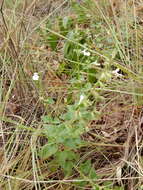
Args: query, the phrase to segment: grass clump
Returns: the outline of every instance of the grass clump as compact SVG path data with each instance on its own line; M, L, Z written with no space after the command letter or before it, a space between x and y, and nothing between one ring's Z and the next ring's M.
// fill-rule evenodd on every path
M143 100L142 85L143 80L142 73L142 38L142 3L138 1L91 0L51 1L17 1L13 3L5 0L1 3L0 54L1 73L0 84L0 128L1 135L0 148L0 189L36 189L71 189L120 190L135 189L139 190L143 188L142 181L142 109Z

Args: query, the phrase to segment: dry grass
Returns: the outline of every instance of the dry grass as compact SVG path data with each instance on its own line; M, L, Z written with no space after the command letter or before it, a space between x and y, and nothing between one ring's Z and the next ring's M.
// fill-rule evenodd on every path
M38 26L44 29L46 20L54 18L57 14L70 15L69 4L65 1L32 1L16 1L15 6L10 1L5 1L2 10L2 14L0 18L0 60L1 68L0 72L1 76L0 89L0 161L0 189L5 190L37 190L58 189L63 190L82 189L73 183L78 179L79 172L77 166L75 166L75 173L67 179L59 168L53 169L57 164L40 159L38 155L37 148L46 141L41 132L42 129L41 116L49 112L57 115L63 112L65 108L64 99L68 92L70 85L70 81L66 74L59 76L56 71L57 64L63 59L61 52L52 53L50 49L41 44L41 38L37 30ZM142 137L143 133L142 114L142 96L120 93L122 91L127 92L136 85L135 92L142 94L142 81L137 82L130 76L128 80L124 79L121 83L117 79L113 79L113 85L108 84L109 90L115 89L114 92L103 91L102 93L105 99L98 104L98 111L102 113L100 119L92 121L89 125L89 131L82 136L89 144L79 150L80 158L79 163L89 159L91 160L99 178L95 182L102 186L106 181L121 187L126 190L135 190L142 186L143 180ZM142 12L143 8L142 1L114 1L111 0L107 1L94 2L98 4L99 12L103 9L105 10L105 15L100 15L109 17L121 42L124 40L120 29L123 19L130 25L133 16L135 23L135 28L128 31L131 35L132 41L132 46L135 46L133 60L137 64L134 66L130 65L124 67L134 72L140 79L142 72L142 45L141 45L143 17ZM47 106L42 100L48 96L55 97L57 101L56 106ZM32 79L33 72L39 72L42 79L40 84L36 86ZM129 50L128 48L124 58L123 54L123 60L131 57ZM92 189L92 181L84 189ZM84 175L83 181L89 180ZM139 18L138 29L136 19ZM122 171L122 177L118 171ZM72 93L76 94L77 90ZM125 20L125 13L127 13Z

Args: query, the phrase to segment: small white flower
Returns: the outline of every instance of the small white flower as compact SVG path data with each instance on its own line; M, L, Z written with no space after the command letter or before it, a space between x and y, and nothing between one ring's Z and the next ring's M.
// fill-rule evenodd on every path
M97 66L101 66L101 64L96 61L95 61L90 64Z
M36 81L39 80L39 76L38 73L34 73L32 77L32 79Z
M80 95L80 99L78 104L80 105L84 99L86 97L84 95Z
M84 56L90 56L91 55L90 52L89 52L85 50L82 51L82 52Z
M113 72L111 73L117 77L122 77L123 75L117 72L121 71L120 70L118 67L116 70L112 71Z

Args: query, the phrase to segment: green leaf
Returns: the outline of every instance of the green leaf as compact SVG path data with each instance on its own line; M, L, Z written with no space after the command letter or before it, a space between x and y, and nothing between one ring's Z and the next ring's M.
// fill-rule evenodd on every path
M80 165L80 170L84 175L88 175L90 171L91 167L91 162L92 161L88 160L87 161L81 164Z
M59 166L59 164L56 159L52 159L51 161L47 163L47 165L48 169L52 172L56 172L58 170Z
M93 113L88 111L84 111L81 113L82 119L87 120L93 120L95 117Z
M57 152L56 157L58 161L58 163L62 166L65 164L66 160L68 157L68 155L66 151L61 151L63 152Z
M46 159L55 154L58 150L58 146L55 144L47 144L43 146L40 151L39 154L42 159Z
M66 176L70 176L72 173L73 166L73 162L71 161L67 161L65 165L63 167L64 172Z
M53 125L49 125L45 124L44 127L44 132L47 137L55 137L57 133L57 128Z
M47 116L42 116L41 119L42 119L44 123L50 123L54 120L53 119L51 116L45 115Z
M61 152L57 152L56 155L57 161L62 168L63 168L65 175L68 175L69 176L72 172L74 162L78 159L78 155L73 152L74 151L65 150Z
M78 187L81 187L81 189L86 189L84 187L89 183L86 181L78 181L73 183ZM81 180L83 178L77 178L77 180Z
M48 34L47 37L47 41L50 46L52 49L52 50L56 50L57 44L58 44L59 36L56 35L51 33L52 34Z
M78 158L77 154L76 154L72 151L64 150L66 151L58 152L57 151L56 156L58 161L62 167L66 164L67 160L68 161L76 160Z
M97 175L95 170L92 166L89 173L89 178L92 179L97 179Z
M64 145L72 149L76 149L79 148L80 145L83 144L82 140L79 138L81 137L77 138L73 138L67 139L64 141Z
M100 187L98 185L94 185L92 188L92 190L100 190Z
M50 104L54 104L56 102L51 98L47 98L49 99L45 99L44 102L45 103Z
M115 185L114 190L124 190L124 187L120 187L116 186Z
M65 120L74 120L75 115L75 111L70 111L68 112L61 117Z
M97 78L96 73L97 73L96 69L92 68L91 68L89 69L88 70L88 81L91 83L96 83L97 82Z
M52 118L51 116L47 115L46 116L42 116L41 118L43 122L49 124L47 123L54 124L60 124L61 121L57 118Z

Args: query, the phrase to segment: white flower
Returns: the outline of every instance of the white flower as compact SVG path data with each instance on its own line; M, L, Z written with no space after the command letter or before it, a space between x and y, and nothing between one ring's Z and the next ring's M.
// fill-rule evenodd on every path
M96 61L95 61L90 64L97 66L101 66L101 64Z
M82 52L84 56L90 56L90 52L89 52L85 50L82 51Z
M80 105L84 99L86 97L84 95L80 95L80 99L78 104Z
M111 73L117 77L122 77L123 75L117 72L121 71L120 70L118 67L116 70L112 71L113 72Z
M38 73L34 73L32 77L32 79L36 81L39 80L39 76Z

